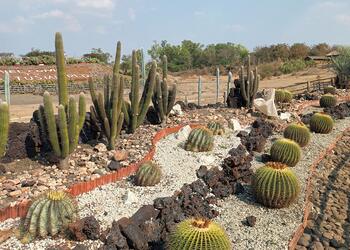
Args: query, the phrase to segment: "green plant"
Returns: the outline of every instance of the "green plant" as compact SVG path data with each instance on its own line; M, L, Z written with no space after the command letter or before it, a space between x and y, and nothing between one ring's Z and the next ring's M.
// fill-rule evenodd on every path
M167 81L168 83L167 74L167 57L163 55L162 74L163 72L162 80L160 80L160 78L158 74L157 73L156 80L156 84L154 92L152 99L153 105L158 117L158 119L161 123L165 122L168 116L174 105L176 97L176 84L173 84L171 88L169 90L168 86Z
M332 65L331 65L333 69L336 73L340 79L340 81L342 81L346 78L350 76L350 47L339 47L338 50L340 54L339 56L335 57L332 58Z
M111 85L109 76L104 76L104 94L100 93L96 94L95 87L91 78L89 80L89 85L91 97L93 104L90 109L92 116L91 116L97 124L97 119L99 120L104 134L108 141L108 147L110 150L115 149L115 140L120 133L123 124L124 118L124 114L122 111L123 102L124 82L124 78L120 77L119 73L121 50L121 43L117 42L117 47L114 68L113 67L112 87Z
M335 95L336 93L336 88L333 86L325 86L324 89L324 94L330 94Z
M151 162L146 162L141 165L136 173L135 180L135 184L139 186L153 186L159 183L161 178L162 173L160 167L157 165Z
M302 147L306 146L309 142L311 137L311 134L308 127L307 127L302 123L294 123L290 125L284 130L284 137L288 139L290 139L296 142Z
M129 132L134 133L137 127L139 127L143 122L145 117L152 98L153 90L155 85L156 79L156 75L157 65L155 61L152 62L151 70L150 68L149 72L148 77L145 84L141 98L139 100L140 76L140 72L139 67L137 64L136 51L132 51L132 68L131 91L129 94L130 103L124 100L123 106L124 120Z
M319 102L321 107L332 107L336 105L337 104L337 100L336 96L335 96L331 94L326 94L321 97Z
M291 102L293 98L293 94L289 91L288 90L284 90L284 101L282 102L289 103Z
M299 161L301 157L301 151L300 147L297 143L292 140L284 138L283 139L279 139L273 143L273 144L270 150L270 153L272 161L276 162L280 162L292 167L296 165Z
M254 71L251 70L250 57L248 54L248 61L246 77L244 74L244 66L241 67L241 71L239 75L240 79L239 78L240 86L240 92L242 97L245 102L245 107L250 108L253 106L255 97L256 94L259 86L260 77L258 74L258 70L256 66Z
M179 223L171 234L168 246L170 250L210 250L228 250L232 249L231 243L226 233L218 224L207 219L199 219L194 218L190 219L187 219Z
M6 152L6 148L8 140L9 128L9 122L10 118L9 111L9 105L5 102L1 102L0 105L0 157L4 156L4 155Z
M277 162L269 162L264 166L258 169L255 173L252 180L252 187L257 201L265 206L273 208L280 208L288 206L295 201L298 196L300 192L300 186L297 178L293 171L289 169L287 165Z
M333 128L334 124L334 123L333 119L329 115L322 113L316 113L311 117L310 122L310 130L316 133L327 134L331 132Z
M221 123L212 121L207 124L207 128L212 131L213 135L221 135L225 134L225 130L223 125Z
M67 109L68 101L68 93L67 82L66 69L64 51L63 41L61 33L57 32L55 35L55 44L56 60L57 76L58 90L59 100L59 104L64 106L65 109Z
M285 91L280 89L276 89L275 94L275 101L276 103L280 103L284 102L285 98Z
M185 144L185 150L190 151L196 152L211 151L213 148L214 144L214 140L213 133L208 129L204 127L198 127L200 128L196 128L191 131Z

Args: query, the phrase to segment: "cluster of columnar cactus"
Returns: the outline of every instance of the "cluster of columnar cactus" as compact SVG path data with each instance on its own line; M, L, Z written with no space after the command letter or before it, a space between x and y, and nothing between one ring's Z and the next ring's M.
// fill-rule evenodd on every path
M93 104L90 108L91 116L95 123L99 121L99 124L101 124L102 130L108 141L108 149L115 149L115 141L121 130L123 125L124 117L124 113L122 112L123 100L124 82L124 78L120 77L119 74L121 51L121 43L118 41L117 46L115 61L113 71L112 82L110 78L107 74L104 78L104 90L103 94L95 92L95 87L91 78L89 80L89 84L90 92Z
M159 166L151 162L146 162L141 165L136 173L135 178L135 184L139 186L153 186L159 183L161 179L162 174L161 170Z
M334 122L331 116L328 115L323 113L316 113L311 117L310 122L310 130L316 133L327 134L331 132L333 128L334 124Z
M157 114L159 122L163 123L165 121L173 107L175 103L176 95L176 84L174 83L170 88L168 87L167 70L167 58L164 54L162 61L162 78L161 80L159 74L156 75L156 83L153 96L152 97L153 106Z
M250 108L253 106L255 97L258 89L259 88L260 76L258 73L258 70L256 66L254 70L251 70L251 67L250 56L248 56L248 60L247 67L246 76L245 73L244 66L242 66L240 72L239 76L240 88L240 92L243 99L246 107Z
M332 95L336 94L336 88L333 86L328 86L324 87L324 94L332 94Z
M268 207L275 208L280 208L288 206L296 200L300 191L300 186L297 178L293 171L289 169L287 165L279 162L269 162L264 166L258 169L254 175L252 181L252 185L255 196L257 201L262 204Z
M323 95L320 99L320 106L325 108L328 107L332 107L336 105L337 104L337 100L336 96L335 96L331 94L327 94Z
M278 103L289 103L291 102L293 98L293 94L289 91L287 90L277 89L275 92L275 102Z
M185 144L184 148L188 151L199 152L210 151L213 149L214 143L214 139L212 131L204 127L200 127L192 130L189 135Z
M288 126L284 131L284 137L292 140L296 142L302 147L306 146L309 142L311 137L311 134L309 128L304 124L300 122L301 123L294 123Z
M273 144L270 150L270 153L272 161L276 162L280 162L292 167L296 165L299 161L301 157L301 151L300 147L297 143L292 140L284 138L283 139L279 139L273 143Z
M0 101L1 102L0 105L0 157L4 156L4 154L6 153L7 141L8 143L9 125L10 116L9 113L9 106L7 102L2 102Z
M226 233L218 224L207 219L202 219L190 218L192 219L187 219L179 223L171 234L168 246L169 250L205 250L228 250L232 249L231 243Z
M212 121L207 124L207 128L212 131L213 135L221 135L225 134L225 129L224 127L221 123Z
M23 223L22 228L22 233L21 237L23 242L27 242L37 237L45 237L49 235L54 236L64 231L68 224L73 222L78 219L77 207L72 197L67 193L63 191L49 191L44 195L40 197L33 202L29 208Z
M136 51L132 51L132 68L131 91L129 94L130 103L126 101L123 102L123 106L124 120L129 132L134 133L137 127L139 127L143 122L150 104L152 97L154 88L156 81L156 77L157 65L155 61L152 62L151 68L149 72L147 80L146 80L141 98L139 97L140 87L140 70L137 64L137 58Z

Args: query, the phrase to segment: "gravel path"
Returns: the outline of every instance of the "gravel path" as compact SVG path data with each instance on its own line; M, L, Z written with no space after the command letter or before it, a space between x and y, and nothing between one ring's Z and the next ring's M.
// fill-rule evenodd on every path
M293 168L301 184L302 191L297 203L292 204L289 208L279 209L272 209L266 208L255 202L249 186L245 186L247 191L240 195L236 196L232 196L224 200L219 203L219 209L220 215L216 220L226 229L233 242L234 249L264 249L268 250L279 249L287 249L289 241L302 219L305 194L305 186L307 178L309 174L309 168L312 163L318 156L321 151L326 148L333 139L350 125L350 118L342 120L337 120L335 128L331 133L326 135L320 134L313 134L310 144L302 150L303 156L300 162ZM245 221L246 217L252 215L258 218L254 227L245 226L241 221ZM255 169L263 165L257 161L253 161L253 168ZM266 153L270 147L270 142L266 146ZM281 137L280 134L275 137Z

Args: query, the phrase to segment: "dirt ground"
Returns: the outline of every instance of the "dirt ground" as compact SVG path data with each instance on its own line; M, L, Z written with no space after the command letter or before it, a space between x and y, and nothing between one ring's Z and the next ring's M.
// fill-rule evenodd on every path
M300 72L262 80L260 84L260 88L278 88L284 86L292 85L299 82L303 82L317 79L318 77L323 78L334 76L334 73L328 69L320 68L312 68ZM22 95L11 95L11 121L24 122L29 121L32 116L33 111L42 103L42 96L29 94ZM178 90L177 99L184 101L186 95L189 102L197 102L197 84L199 76L195 75L182 77L180 76L174 77L170 76L170 82L177 80L177 86ZM202 104L214 103L216 98L216 89L215 76L202 76ZM223 102L223 94L227 86L227 76L222 76L220 79L220 84L219 101ZM90 94L86 92L87 102L90 106L91 102ZM56 104L57 102L57 97L53 97ZM238 76L234 75L234 79Z

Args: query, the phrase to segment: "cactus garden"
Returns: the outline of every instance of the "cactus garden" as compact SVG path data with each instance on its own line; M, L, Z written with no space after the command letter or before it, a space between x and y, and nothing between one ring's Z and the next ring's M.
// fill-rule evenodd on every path
M19 85L25 90L32 89L15 78L21 69L4 71L0 86L0 249L29 249L156 250L307 249L350 249L350 139L350 97L348 71L343 70L350 65L350 56L339 47L340 54L330 52L321 59L327 61L317 69L332 71L331 77L322 79L318 74L316 79L293 84L283 82L284 75L298 75L291 68L303 63L304 67L311 67L309 60L320 60L321 56L315 56L320 47L310 49L305 60L294 55L298 50L286 45L291 56L282 63L277 46L272 48L265 58L259 48L232 56L225 46L238 51L243 48L232 43L203 46L186 41L175 47L166 41L156 42L149 50L128 47L134 44L120 41L103 41L113 44L113 57L99 49L94 49L80 60L75 61L67 55L67 49L74 40L64 38L68 32L64 30L52 36L52 52L32 49L32 61L48 62L55 75L46 85L42 84L31 97L37 100L31 108L30 116L17 117L19 103L27 106L29 93L13 94ZM95 72L84 73L79 82L70 81L74 74L68 69L78 63L89 64L88 69L99 63ZM31 56L30 52L18 62L0 56L0 66L23 67ZM192 64L185 69L196 75L195 85L189 85L179 72L187 64ZM49 15L71 21L64 13L51 13L31 18L37 20ZM269 72L274 67L271 63L280 63L279 70L283 75ZM49 70L39 62L34 70L42 72ZM186 56L192 53L197 55L179 62L179 55ZM81 9L95 1L80 1ZM130 9L128 18L136 20L136 14ZM276 61L268 61L278 53ZM0 35L4 28L0 24Z

